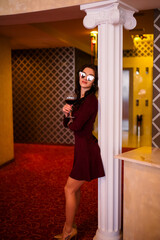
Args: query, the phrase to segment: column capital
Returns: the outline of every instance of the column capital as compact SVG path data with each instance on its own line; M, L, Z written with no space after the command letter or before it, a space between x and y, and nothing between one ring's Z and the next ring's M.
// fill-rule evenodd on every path
M95 27L98 25L106 23L106 22L115 25L122 25L127 29L133 29L136 25L136 20L133 15L137 10L121 1L117 0L109 0L105 1L93 3L81 5L81 10L83 10L86 12L86 16L84 18L83 23L85 27L90 29Z

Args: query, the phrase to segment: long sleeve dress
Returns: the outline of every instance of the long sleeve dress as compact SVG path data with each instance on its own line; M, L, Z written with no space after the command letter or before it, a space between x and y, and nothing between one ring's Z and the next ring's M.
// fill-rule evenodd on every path
M93 179L105 176L104 170L100 153L100 149L98 145L97 140L93 135L92 133L93 129L93 125L97 114L98 108L98 102L96 96L92 93L85 97L84 101L82 102L78 108L74 110L72 115L74 116L73 121L73 122L68 125L68 118L64 118L64 126L66 127L68 126L73 132L74 130L75 140L74 157L74 161L72 170L69 177L73 178L77 180L83 180L90 181Z

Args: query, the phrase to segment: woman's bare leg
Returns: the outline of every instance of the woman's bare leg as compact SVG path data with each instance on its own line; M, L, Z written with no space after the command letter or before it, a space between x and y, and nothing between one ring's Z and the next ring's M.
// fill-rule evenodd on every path
M72 228L76 212L78 208L80 199L80 188L83 184L86 181L81 181L73 179L74 178L69 177L65 186L65 190L66 206L66 218L65 227L65 231L69 233L72 231Z
M80 202L80 198L81 194L80 188L76 193L76 200L77 204L76 209L76 213L77 213Z

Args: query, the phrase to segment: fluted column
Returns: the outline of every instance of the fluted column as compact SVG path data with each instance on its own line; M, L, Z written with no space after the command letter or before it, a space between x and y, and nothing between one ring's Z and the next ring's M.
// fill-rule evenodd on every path
M95 28L98 24L98 63L99 85L99 104L98 127L98 136L101 153L106 175L106 177L99 179L98 186L98 229L94 238L94 240L115 240L122 239L121 226L121 166L120 162L114 159L114 155L121 153L122 113L122 44L123 26L127 29L133 29L136 25L136 21L133 15L136 10L120 1L108 0L109 1L96 2L96 3L81 5L81 10L85 10L86 14L83 23L86 28Z

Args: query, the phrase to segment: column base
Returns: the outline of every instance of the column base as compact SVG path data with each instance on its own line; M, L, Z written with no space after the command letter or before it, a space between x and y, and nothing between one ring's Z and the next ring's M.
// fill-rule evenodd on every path
M110 233L106 232L102 232L98 229L95 236L94 236L93 240L122 240L123 238L122 232L112 232Z

